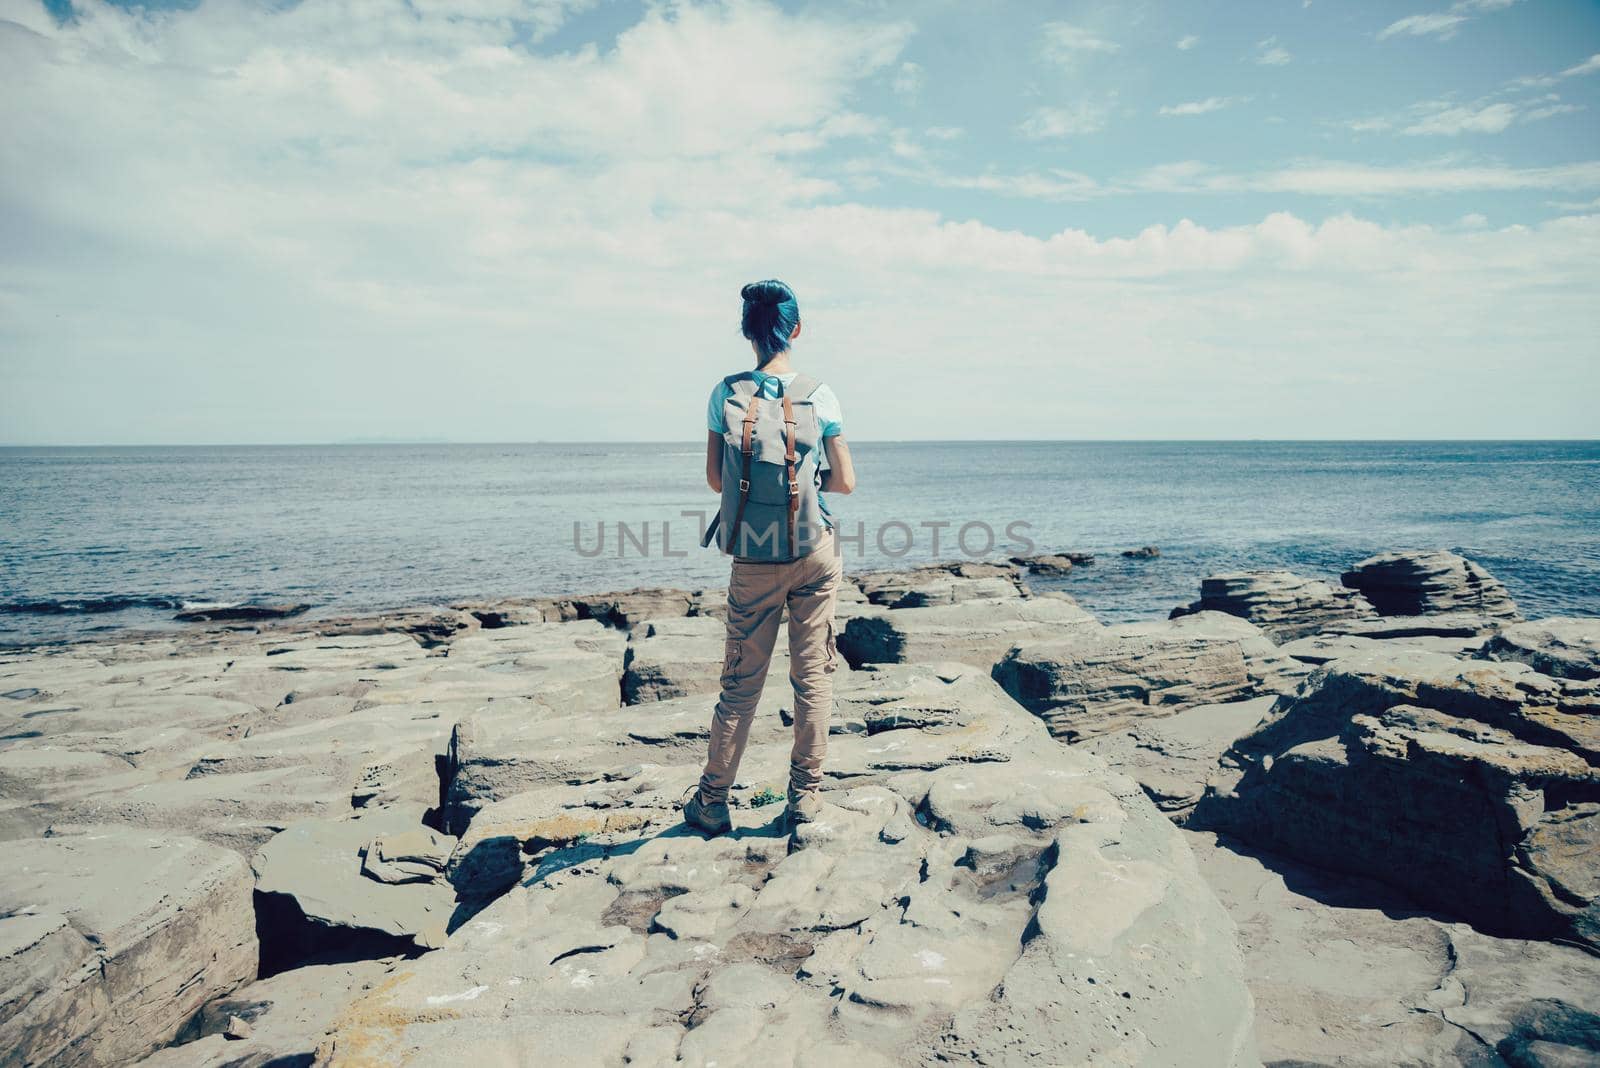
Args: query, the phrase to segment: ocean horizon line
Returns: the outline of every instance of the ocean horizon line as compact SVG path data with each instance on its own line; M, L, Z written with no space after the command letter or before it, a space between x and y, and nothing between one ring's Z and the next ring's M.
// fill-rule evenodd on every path
M982 438L849 438L856 445L984 445L1099 444L1152 445L1193 444L1217 445L1310 444L1350 445L1415 444L1600 444L1600 436L1575 437L1442 437L1280 438L1276 437ZM700 445L700 439L670 439L656 438L620 439L447 440L421 438L417 439L352 439L333 441L239 442L184 442L0 443L0 450L191 449L274 449L418 447L468 447Z

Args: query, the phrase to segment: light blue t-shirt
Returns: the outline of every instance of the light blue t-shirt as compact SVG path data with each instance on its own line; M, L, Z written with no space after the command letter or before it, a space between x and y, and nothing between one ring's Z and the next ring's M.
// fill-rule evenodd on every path
M843 418L839 401L829 386L823 383L811 395L811 400L819 422L822 437L827 438L843 434ZM725 402L733 392L724 380L719 380L710 394L707 419L708 430L720 434L726 433L727 429L724 418ZM779 381L786 389L799 372L770 375L757 370L752 372L759 384L759 395L766 399L776 399L779 395Z

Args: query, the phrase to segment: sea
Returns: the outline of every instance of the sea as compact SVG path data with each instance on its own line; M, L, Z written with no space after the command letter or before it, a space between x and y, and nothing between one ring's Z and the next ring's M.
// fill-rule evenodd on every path
M694 589L726 584L728 560L697 542L716 499L704 486L702 443L485 444L0 448L0 646L103 639L130 631L182 629L174 614L200 604L306 602L313 617L457 602L660 586ZM1033 579L1035 589L1064 589L1107 622L1160 618L1196 597L1203 576L1242 569L1281 568L1331 581L1367 555L1391 549L1450 549L1476 560L1504 582L1527 616L1600 613L1600 442L870 442L852 443L859 483L855 495L828 497L849 571L1067 550L1095 553L1096 561L1058 579ZM1153 559L1126 558L1121 552L1147 545L1160 549Z

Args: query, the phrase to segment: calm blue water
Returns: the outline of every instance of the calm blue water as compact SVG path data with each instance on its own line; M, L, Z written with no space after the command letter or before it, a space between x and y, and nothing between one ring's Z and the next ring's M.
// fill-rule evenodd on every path
M697 444L561 445L490 445L0 449L0 643L47 641L167 623L181 602L309 601L324 615L461 599L597 591L643 585L720 586L728 571L723 558L694 544L699 521L682 511L713 508ZM956 558L955 529L969 522L968 547L982 550L986 523L1004 549L1004 527L1013 523L1040 548L1095 550L1100 561L1057 583L1108 621L1155 617L1197 595L1200 577L1217 571L1275 565L1330 579L1364 555L1392 548L1450 548L1476 559L1503 580L1528 614L1600 614L1600 442L1518 443L871 443L855 445L861 489L831 503L846 533L864 527L864 544L847 546L847 568L901 566L934 558L930 523L945 522L938 557ZM1162 548L1159 561L1125 562L1117 551L1147 543ZM619 521L639 539L648 523L650 554L616 535Z

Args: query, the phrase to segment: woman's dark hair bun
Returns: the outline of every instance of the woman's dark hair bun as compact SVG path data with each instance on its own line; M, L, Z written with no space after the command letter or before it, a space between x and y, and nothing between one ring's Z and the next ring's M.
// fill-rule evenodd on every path
M750 283L742 287L741 296L746 302L762 305L775 305L794 301L794 294L786 284L777 280L766 280Z
M755 344L759 352L759 363L763 365L779 353L789 349L791 336L799 323L799 312L797 300L791 287L775 278L750 283L742 287L741 293L744 303L741 319L741 333Z

